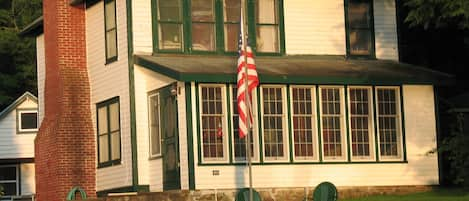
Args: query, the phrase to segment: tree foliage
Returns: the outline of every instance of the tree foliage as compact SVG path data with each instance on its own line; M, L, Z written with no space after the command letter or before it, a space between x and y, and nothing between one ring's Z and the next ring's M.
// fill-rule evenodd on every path
M412 26L423 26L426 28L437 28L449 26L455 26L461 29L469 29L469 0L404 0L406 5L410 10L405 20L407 22Z
M35 19L41 15L42 9L42 0L0 0L0 110L10 103L16 98L26 91L36 92L35 41L33 38L23 38L18 35L23 28Z

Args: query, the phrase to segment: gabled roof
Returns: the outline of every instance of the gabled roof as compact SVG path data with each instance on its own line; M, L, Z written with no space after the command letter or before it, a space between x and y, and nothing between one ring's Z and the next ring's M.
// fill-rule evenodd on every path
M32 94L29 92L25 92L24 94L17 99L11 104L2 111L0 113L0 120L2 119L8 114L15 109L22 103L29 98L30 99L37 103L37 97Z
M343 56L280 56L274 57L260 56L255 58L259 78L261 83L304 84L361 84L384 85L417 84L430 84L447 85L453 83L453 76L448 74L431 70L427 68L385 60L355 60L347 59ZM135 62L136 64L179 81L211 82L232 83L236 83L236 68L237 57L224 56L190 55L160 54L155 56L145 55L139 55L135 56Z

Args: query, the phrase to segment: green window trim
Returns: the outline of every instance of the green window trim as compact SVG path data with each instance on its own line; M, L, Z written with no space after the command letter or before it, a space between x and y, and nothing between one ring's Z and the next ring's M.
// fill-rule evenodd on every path
M374 7L373 0L344 0L345 25L346 37L346 56L347 58L356 59L376 59L376 51L375 38L374 15ZM350 22L349 11L349 10L351 2L352 1L363 3L368 3L369 9L369 14L368 18L370 39L369 44L369 53L367 54L356 54L352 53L350 45L351 37L350 38L351 30Z
M105 0L104 3L104 21L105 43L105 64L109 64L118 60L118 49L117 34L118 36L117 29L117 10L116 5L117 1L115 0ZM113 4L112 10L114 15L113 16L113 21L109 22L107 6L111 5L109 4ZM115 50L114 54L113 54L109 51L111 47L110 48L110 44L114 46ZM113 36L109 36L108 34L112 34L111 33L115 34Z
M287 159L279 161L265 161L263 142L262 119L261 114L256 117L259 122L257 125L258 135L257 149L254 149L259 156L258 160L252 162L253 165L261 165L308 164L375 164L379 163L386 164L391 164L408 163L407 159L404 122L403 98L402 93L402 86L394 86L348 85L260 85L263 86L279 86L286 90L283 98L287 97L287 108L284 108L287 113L287 128L283 128L289 133L285 142L289 145L285 145L290 153L286 154ZM304 161L295 159L294 153L292 153L292 121L291 94L291 90L296 87L308 87L315 92L312 94L315 107L313 109L316 127L312 126L315 131L314 135L318 136L316 147L318 156L316 160L308 160ZM343 160L338 161L324 160L322 147L321 122L320 98L321 88L340 87L343 93L342 97L343 101L340 107L344 109L343 115L346 119L342 129L345 131L345 139L343 147L345 147ZM379 144L377 122L377 105L376 92L377 88L392 88L398 90L399 111L401 128L400 132L402 139L400 143L402 147L400 151L401 154L399 158L389 159L383 160L379 155ZM350 110L349 106L350 102L348 92L350 88L366 88L370 90L370 104L372 121L371 130L373 137L370 141L370 158L365 160L357 159L352 156L351 151L351 130L349 127ZM197 136L198 154L199 158L197 166L238 165L246 165L234 160L206 162L202 160L200 121L200 115L196 115L197 131ZM194 98L197 105L195 113L199 114L199 83L195 83L195 91ZM262 95L258 95L254 101L257 101L257 106L261 108ZM231 100L230 103L226 102L229 115L232 111ZM228 134L232 136L234 124L228 127ZM233 94L226 89L224 92L229 100ZM235 150L230 143L229 150L231 156ZM261 87L257 87L257 94L261 93ZM224 87L231 88L229 84Z
M121 164L122 152L121 128L120 113L120 106L119 97L115 97L96 104L96 120L97 142L97 148L98 168L102 168L112 166L119 165ZM100 142L100 136L105 136L103 135L107 135L108 156L108 160L101 162L101 158L100 153L101 149ZM117 103L117 110L118 130L111 130L110 106ZM105 108L106 114L106 125L107 132L101 133L100 132L99 109ZM119 146L118 148L119 154L117 158L113 159L112 150L113 152L112 137L112 133L116 133L114 132L118 132Z
M224 0L213 0L213 22L204 21L203 24L212 23L215 31L213 40L215 49L210 51L202 50L194 50L192 46L193 38L193 27L191 9L191 0L178 0L180 4L181 19L176 21L172 20L160 20L158 8L160 0L151 0L152 12L153 50L153 54L160 53L196 54L203 55L238 55L237 50L227 50L226 42L225 25L235 24L239 24L239 22L224 20ZM283 3L284 0L276 0L275 10L277 21L274 23L257 23L256 14L256 0L247 0L247 15L248 20L247 25L249 41L250 45L255 53L260 56L280 56L285 54L285 33ZM257 24L262 25L275 25L277 28L277 44L278 50L275 52L261 52L257 51ZM161 49L160 38L161 32L160 27L161 23L177 24L181 26L181 32L180 36L181 40L180 49ZM235 41L238 41L237 36Z

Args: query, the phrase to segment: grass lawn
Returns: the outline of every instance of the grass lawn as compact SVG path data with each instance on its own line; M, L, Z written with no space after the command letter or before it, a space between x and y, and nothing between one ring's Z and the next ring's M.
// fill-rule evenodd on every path
M469 190L455 189L440 189L429 192L418 193L406 195L393 195L373 196L361 198L353 199L343 199L345 200L340 199L340 201L469 201ZM339 196L340 198L340 193Z

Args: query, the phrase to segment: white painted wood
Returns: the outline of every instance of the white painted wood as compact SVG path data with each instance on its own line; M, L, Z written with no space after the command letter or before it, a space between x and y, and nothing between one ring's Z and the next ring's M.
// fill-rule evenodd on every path
M377 59L381 59L399 61L398 45L397 26L396 9L395 0L374 0L374 15L375 37L375 50Z
M291 1L285 0L284 5L285 41L286 45L286 53L290 55L301 54L324 55L346 55L345 30L344 5L344 0L317 0L313 1L309 0L297 0Z
M38 97L38 125L40 126L44 117L44 98L45 76L45 60L44 39L44 35L42 34L36 37L36 45L37 67L37 75Z
M132 8L133 32L134 52L137 54L151 54L153 50L152 47L152 25L151 0L132 0Z
M35 194L35 164L33 163L22 163L24 164L20 164L21 176L20 180L21 186L21 195L30 195Z
M338 186L385 186L408 185L437 185L439 181L438 172L438 162L436 154L426 154L436 147L436 130L433 87L429 85L403 85L403 101L406 137L407 159L408 163L400 163L390 164L386 163L366 164L333 164L257 165L253 165L253 180L255 188L270 187L313 187L324 181L329 181ZM198 158L197 141L194 141L195 174L196 189L229 189L245 187L248 185L248 173L246 166L198 166L200 159ZM220 176L212 176L212 170L219 170ZM193 136L196 140L198 134L194 132ZM192 93L194 103L196 93ZM196 116L192 115L195 123ZM193 125L194 131L198 126ZM196 110L193 103L193 110Z
M118 60L112 63L105 65L105 43L104 20L104 6L102 0L86 10L87 63L91 89L91 109L94 125L96 125L96 104L117 96L119 97L120 105L121 141L121 149L122 156L120 165L97 169L97 191L129 186L132 185L132 166L130 134L130 111L129 82L127 46L127 33L126 2L123 0L116 0L116 7L117 30L118 44Z
M0 159L30 158L34 158L34 140L37 132L29 133L17 133L17 124L18 126L17 117L17 109L37 109L37 103L32 100L28 98L18 105L15 109L11 111L4 117L0 121Z

